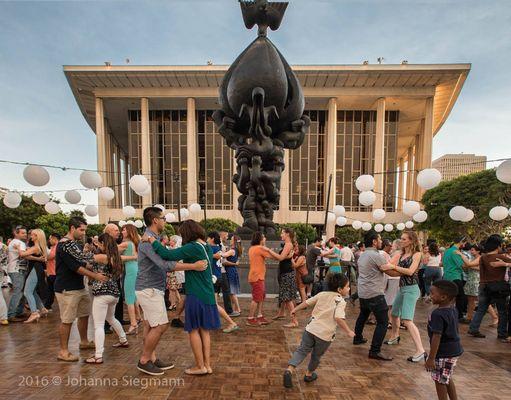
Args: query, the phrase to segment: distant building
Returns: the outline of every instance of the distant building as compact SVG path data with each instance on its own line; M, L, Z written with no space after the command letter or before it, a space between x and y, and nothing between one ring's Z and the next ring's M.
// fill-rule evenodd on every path
M433 161L432 166L440 171L444 181L449 181L461 176L481 171L485 169L487 158L486 156L477 156L474 154L465 154L446 154Z

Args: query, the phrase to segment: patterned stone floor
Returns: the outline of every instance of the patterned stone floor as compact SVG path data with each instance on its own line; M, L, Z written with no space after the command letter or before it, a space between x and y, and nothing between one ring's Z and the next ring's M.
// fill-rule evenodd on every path
M305 365L299 369L299 374L294 379L294 389L282 388L282 373L292 352L299 343L307 313L301 312L299 329L284 329L280 321L265 327L247 327L243 316L237 319L243 329L233 334L215 332L212 336L212 354L214 375L193 378L184 375L184 369L192 363L192 356L185 332L170 327L159 346L160 357L175 361L176 367L163 376L152 380L138 372L135 367L142 339L141 334L130 338L130 349L112 349L111 345L115 338L107 334L104 364L97 366L86 365L82 362L70 364L57 361L58 339L57 332L58 314L54 313L37 324L24 325L19 323L0 327L0 399L133 399L137 398L158 399L326 399L436 399L433 383L422 365L409 364L405 358L412 353L412 345L408 334L403 331L401 345L384 349L396 358L390 364L367 359L367 346L355 347L340 333L323 359L318 371L319 379L312 384L305 384L302 379ZM496 332L488 327L485 319L483 332L489 335L486 339L467 338L465 325L461 327L465 352L455 373L455 379L460 399L511 399L511 344L502 344L496 340ZM417 320L423 339L427 343L425 323L430 306L418 303ZM348 322L353 327L357 312L357 308L349 305L347 310ZM78 354L77 330L73 328L71 349ZM276 311L276 299L270 299L266 308L269 316ZM248 308L248 299L241 299L243 310ZM368 325L365 335L371 337L373 327ZM82 358L89 355L90 351L80 351Z

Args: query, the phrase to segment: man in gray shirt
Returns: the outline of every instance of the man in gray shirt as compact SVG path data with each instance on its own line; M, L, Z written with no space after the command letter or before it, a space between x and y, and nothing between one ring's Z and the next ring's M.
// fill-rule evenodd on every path
M156 207L147 207L143 213L144 221L147 227L144 237L138 247L138 273L135 287L137 300L144 313L144 334L143 351L137 366L140 371L150 375L162 375L164 371L174 367L173 363L165 362L157 358L155 352L158 342L168 326L168 320L164 297L166 278L167 271L191 270L204 271L207 266L207 261L203 260L190 264L163 260L153 249L148 241L148 237L154 237L159 240L165 226L165 218L162 214L161 209Z
M372 230L367 232L364 238L364 242L366 249L361 255L358 261L358 269L359 273L358 284L358 293L360 304L360 313L356 322L355 329L355 336L353 340L354 345L366 344L367 340L363 336L363 330L368 318L371 313L373 313L377 322L369 352L369 358L385 361L391 361L392 357L385 356L381 353L381 349L387 330L388 322L388 307L385 300L384 293L385 283L383 269L388 264L383 255L379 253L382 243L382 239L376 231Z

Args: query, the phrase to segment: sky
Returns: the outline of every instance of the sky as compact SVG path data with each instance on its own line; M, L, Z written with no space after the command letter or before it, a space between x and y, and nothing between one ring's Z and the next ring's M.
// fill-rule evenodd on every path
M133 65L205 65L209 59L216 64L229 64L252 41L255 32L244 28L237 0L97 1L0 1L0 159L94 169L96 165L95 136L81 114L63 73L63 65L101 65L106 61L122 65L128 57ZM393 64L406 60L410 63L472 63L472 69L452 113L435 138L433 145L434 159L446 153L475 153L493 159L510 157L511 153L508 135L511 125L511 39L511 1L435 0L418 1L410 0L291 0L279 32L270 32L270 37L291 64L360 64L365 60L375 64L378 57L384 57L384 63ZM0 163L0 187L19 190L34 190L22 177L23 167ZM41 189L58 190L80 188L78 172L51 169L51 182ZM98 204L94 192L82 192L82 203Z

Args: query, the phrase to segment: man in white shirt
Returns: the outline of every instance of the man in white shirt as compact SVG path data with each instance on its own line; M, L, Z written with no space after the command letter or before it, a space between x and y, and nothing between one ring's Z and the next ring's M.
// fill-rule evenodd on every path
M18 250L26 251L27 229L22 226L17 226L14 230L14 238L10 243L8 247L8 260L7 271L12 283L12 295L9 303L8 312L8 320L11 322L17 322L24 321L23 314L23 302L21 301L23 297L23 290L27 265L27 261L20 257Z

